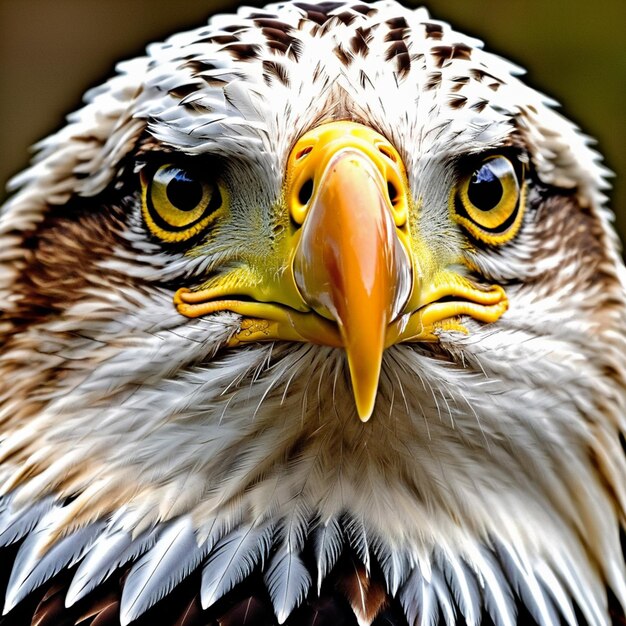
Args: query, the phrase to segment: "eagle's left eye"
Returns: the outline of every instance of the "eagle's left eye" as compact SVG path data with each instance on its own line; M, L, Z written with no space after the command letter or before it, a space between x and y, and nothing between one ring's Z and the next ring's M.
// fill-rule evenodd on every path
M490 244L500 244L510 240L517 232L522 219L524 194L523 167L516 168L511 160L501 154L485 158L469 175L463 178L460 184L453 192L453 209L455 217L474 237Z
M141 178L142 192L142 210L145 222L153 235L166 242L180 242L191 238L205 228L214 218L216 212L223 206L223 194L216 180L211 180L192 169L184 168L174 164L166 164L159 167L154 171L147 173L142 172Z

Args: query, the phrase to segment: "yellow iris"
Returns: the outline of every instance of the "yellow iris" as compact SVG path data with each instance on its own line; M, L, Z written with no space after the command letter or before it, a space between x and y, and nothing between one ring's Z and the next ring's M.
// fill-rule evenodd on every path
M523 169L518 173L510 159L500 155L486 157L482 163L471 175L464 178L458 188L453 191L451 201L454 218L460 223L476 238L490 244L496 245L505 243L514 237L518 230L522 220L524 200Z
M224 205L224 195L217 183L186 169L173 164L166 164L159 167L151 176L142 172L141 176L142 190L142 210L145 222L153 235L166 242L181 242L189 239L203 230L215 218L215 214Z

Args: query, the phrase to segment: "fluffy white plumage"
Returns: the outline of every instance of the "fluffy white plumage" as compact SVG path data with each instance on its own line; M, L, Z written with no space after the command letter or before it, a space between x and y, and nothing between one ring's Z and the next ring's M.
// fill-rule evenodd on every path
M272 5L261 11L245 8L148 48L147 56L120 64L117 76L87 94L87 103L62 130L40 143L36 162L12 183L16 193L0 215L0 299L4 304L0 366L0 544L22 540L6 589L5 614L56 573L78 564L64 601L68 607L82 601L116 571L128 569L120 601L120 623L129 625L199 567L201 608L209 609L254 572L260 573L280 624L322 590L350 553L352 571L345 593L360 624L371 624L386 607L401 606L397 624L478 623L515 624L520 605L539 624L610 624L609 595L626 607L626 576L620 534L626 523L626 464L623 448L626 358L624 273L603 195L606 173L584 135L551 108L550 101L518 80L519 70L419 9L412 11L386 0L366 6L356 2ZM468 333L442 329L435 344L400 344L386 349L374 415L366 425L356 418L344 352L330 347L279 342L224 349L242 321L232 312L191 319L178 314L171 299L178 286L195 287L221 268L256 263L267 238L279 237L285 165L295 141L316 124L346 118L376 129L398 148L416 209L410 219L435 264L505 287L510 309L494 324L464 320ZM187 247L169 248L151 238L142 217L137 174L153 153L220 159L235 221ZM527 207L519 234L505 246L476 246L450 217L449 199L461 159L511 148L520 149L529 166Z

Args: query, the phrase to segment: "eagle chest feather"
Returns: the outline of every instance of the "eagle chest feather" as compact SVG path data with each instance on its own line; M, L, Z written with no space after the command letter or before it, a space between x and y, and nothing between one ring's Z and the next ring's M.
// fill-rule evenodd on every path
M120 64L116 76L86 94L85 105L55 134L41 142L31 166L11 182L13 193L0 214L0 584L4 597L2 625L356 625L624 625L626 493L626 308L625 273L606 203L607 172L587 138L542 95L520 82L518 69L420 9L410 10L391 0L370 3L342 0L245 8L149 47L145 56Z

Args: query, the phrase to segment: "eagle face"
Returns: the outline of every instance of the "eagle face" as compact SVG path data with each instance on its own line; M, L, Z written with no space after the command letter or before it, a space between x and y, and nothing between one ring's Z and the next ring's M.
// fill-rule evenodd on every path
M626 603L625 569L620 537L626 523L624 271L603 203L606 171L578 129L550 108L550 100L520 82L518 69L427 14L386 0L369 4L349 0L315 4L287 3L225 15L149 48L146 56L121 64L115 77L86 95L86 103L58 133L41 142L32 166L12 182L15 194L0 213L0 289L3 314L0 324L0 543L5 549L7 623L29 623L33 615L119 619L120 623L171 618L171 623L409 624L460 623L610 624Z

